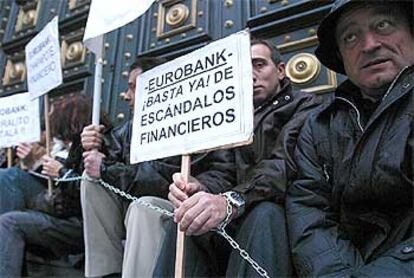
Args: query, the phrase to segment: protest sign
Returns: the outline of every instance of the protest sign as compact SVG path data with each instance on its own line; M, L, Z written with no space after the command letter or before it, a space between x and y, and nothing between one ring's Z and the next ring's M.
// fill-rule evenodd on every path
M27 71L27 76L28 88L31 98L36 98L48 92L62 83L62 75L59 43L58 22L58 17L55 17L51 22L47 24L43 30L38 34L27 44L25 48Z
M176 155L187 154L199 151L234 145L246 144L251 141L253 134L253 95L252 72L250 49L250 36L248 32L243 31L212 43L198 50L157 67L140 75L137 80L131 149L131 164Z
M39 103L38 99L31 100L28 93L20 94L1 98L0 105L0 148L14 146L20 143L27 142L33 142L40 141L40 130L39 107Z

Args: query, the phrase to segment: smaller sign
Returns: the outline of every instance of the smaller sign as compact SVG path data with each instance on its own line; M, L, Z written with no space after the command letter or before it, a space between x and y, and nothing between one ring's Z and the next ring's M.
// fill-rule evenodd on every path
M28 87L31 98L35 98L44 94L62 84L62 76L60 52L59 42L58 21L57 15L51 22L47 24L43 30L38 34L26 45L25 50L27 70L27 77Z
M10 147L23 143L35 142L40 141L40 127L39 106L39 102L38 98L31 100L28 93L22 93L14 96L0 98L0 148Z

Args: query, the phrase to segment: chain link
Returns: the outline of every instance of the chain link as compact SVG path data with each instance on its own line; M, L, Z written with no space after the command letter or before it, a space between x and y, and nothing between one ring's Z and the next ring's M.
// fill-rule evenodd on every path
M266 270L257 263L249 254L246 250L242 249L238 243L230 236L227 234L224 228L219 229L215 231L228 241L233 248L234 249L238 251L241 257L249 263L261 277L265 277L269 278L269 276Z
M100 179L99 180L86 176L74 176L76 177L64 178L56 178L52 180L59 182L66 182L84 180L101 184L104 187L116 194L136 203L160 213L169 217L173 217L174 216L173 212L159 207L152 204L148 202L143 201L136 197L130 194L125 192L120 189L109 184ZM242 249L238 243L229 235L228 235L224 229L227 224L226 223L213 231L217 233L227 240L232 247L234 249L238 251L240 256L250 264L261 277L269 278L267 271L256 262L249 254L246 250ZM50 177L34 172L29 172L32 174L41 178L50 179ZM232 215L232 207L227 205L226 210L227 215Z

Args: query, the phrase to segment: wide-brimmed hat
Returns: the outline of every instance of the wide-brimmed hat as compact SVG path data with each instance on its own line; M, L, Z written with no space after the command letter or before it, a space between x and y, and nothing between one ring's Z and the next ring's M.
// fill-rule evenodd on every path
M335 33L337 22L343 12L354 5L371 3L375 2L379 3L397 5L408 5L408 9L412 8L414 1L410 0L406 1L374 0L376 1L362 0L336 0L327 16L322 21L319 26L317 33L319 44L315 52L315 54L322 64L338 73L345 74L345 71L343 63L339 55L339 52L336 41Z

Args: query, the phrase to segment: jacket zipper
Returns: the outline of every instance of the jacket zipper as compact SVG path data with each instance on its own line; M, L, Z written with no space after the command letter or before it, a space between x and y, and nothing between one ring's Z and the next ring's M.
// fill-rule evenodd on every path
M346 102L356 111L357 117L357 122L358 126L363 133L364 131L364 130L361 123L361 116L359 111L355 105L350 101L345 98L341 97L338 97L336 98L342 100Z
M381 101L385 101L384 100L389 94L393 88L395 84L404 71L410 67L408 66L407 66L403 68L398 74L389 87L387 91L384 95Z

